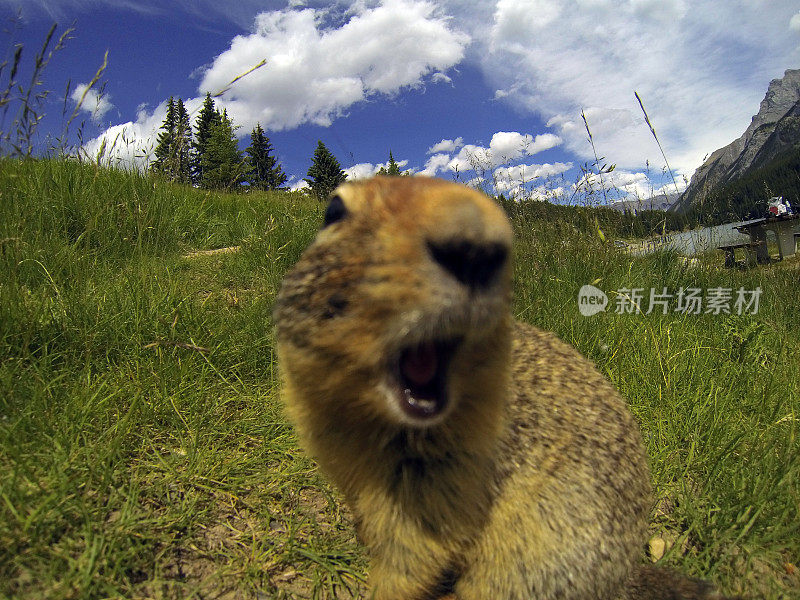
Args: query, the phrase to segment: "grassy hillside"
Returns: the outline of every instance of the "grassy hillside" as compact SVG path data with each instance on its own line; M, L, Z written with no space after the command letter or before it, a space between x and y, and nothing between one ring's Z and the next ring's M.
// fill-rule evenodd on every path
M225 195L157 183L149 179L65 162L0 161L0 597L17 598L269 598L344 597L361 593L367 563L339 498L300 451L280 408L270 312L282 276L315 233L323 207L296 194ZM798 597L800 554L798 414L800 410L800 308L796 269L763 268L745 273L720 269L717 256L692 269L671 253L634 259L615 250L590 229L548 220L523 207L513 211L518 236L514 311L519 318L553 330L593 359L621 390L642 425L652 462L657 495L651 533L669 546L663 562L714 580L726 590L774 599ZM757 315L602 314L586 319L577 312L577 290L589 282L610 293L625 287L763 288ZM189 252L235 245L241 251L185 257Z

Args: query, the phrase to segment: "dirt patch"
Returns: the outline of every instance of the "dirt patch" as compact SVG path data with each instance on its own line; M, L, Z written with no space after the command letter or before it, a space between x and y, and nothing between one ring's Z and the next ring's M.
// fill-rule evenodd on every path
M240 251L241 247L239 246L231 246L217 249L196 251L190 252L182 257L188 259L206 256L212 256L231 253L235 253Z
M213 493L215 507L203 520L189 531L178 533L171 543L159 545L156 550L161 568L154 578L141 584L147 598L189 598L227 600L361 598L365 592L364 582L350 573L359 558L346 559L344 564L337 563L341 546L329 545L329 540L347 535L350 526L347 512L338 500L323 490L304 486L295 489L275 503L268 489L253 489L243 497Z

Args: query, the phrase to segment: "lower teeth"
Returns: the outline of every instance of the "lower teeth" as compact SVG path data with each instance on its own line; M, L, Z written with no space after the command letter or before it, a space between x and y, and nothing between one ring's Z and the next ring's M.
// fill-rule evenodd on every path
M409 389L405 389L404 392L407 402L411 405L419 408L426 412L433 412L436 408L436 401L432 400L422 399L418 399L414 397Z

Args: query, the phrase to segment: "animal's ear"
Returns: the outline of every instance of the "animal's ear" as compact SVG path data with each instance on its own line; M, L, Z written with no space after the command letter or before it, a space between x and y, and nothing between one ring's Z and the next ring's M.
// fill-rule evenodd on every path
M335 194L330 199L324 215L322 228L326 227L343 219L347 214L347 210L341 197L337 194Z

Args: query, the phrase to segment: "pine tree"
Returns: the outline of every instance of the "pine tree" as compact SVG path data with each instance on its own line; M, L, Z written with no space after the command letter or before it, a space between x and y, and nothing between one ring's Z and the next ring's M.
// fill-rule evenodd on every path
M246 178L248 166L243 157L234 134L235 128L224 110L212 124L206 141L201 163L202 175L201 186L206 188L223 189L229 191L238 190Z
M209 93L207 93L205 100L196 120L195 125L196 129L191 160L192 181L196 184L201 184L203 180L203 169L202 165L211 131L214 125L220 121L220 114L215 108L214 102Z
M400 167L395 161L393 157L391 150L389 153L389 161L387 167L381 167L378 172L377 175L394 176L401 176L406 175L406 172L401 171Z
M164 174L168 172L170 168L170 164L171 154L174 148L175 135L176 129L176 115L174 99L170 96L167 106L167 113L158 135L156 147L154 151L155 159L150 166L151 171L155 173Z
M269 139L265 134L259 122L251 134L251 144L246 150L248 154L248 161L250 168L248 179L250 185L258 189L271 190L278 189L286 182L287 178L276 158L271 155L273 148Z
M182 99L170 97L167 106L167 114L161 128L154 153L156 158L151 165L151 171L158 174L171 181L188 182L190 178L190 156L191 134L188 114L183 103Z
M189 116L182 100L179 98L175 106L175 124L174 147L173 151L175 160L174 167L171 179L185 183L189 183L191 179L191 128L189 120Z
M313 156L312 164L307 173L308 178L304 179L309 185L312 193L318 200L325 200L336 187L345 181L348 178L341 168L340 164L333 154L329 151L322 141L318 141L318 144Z

